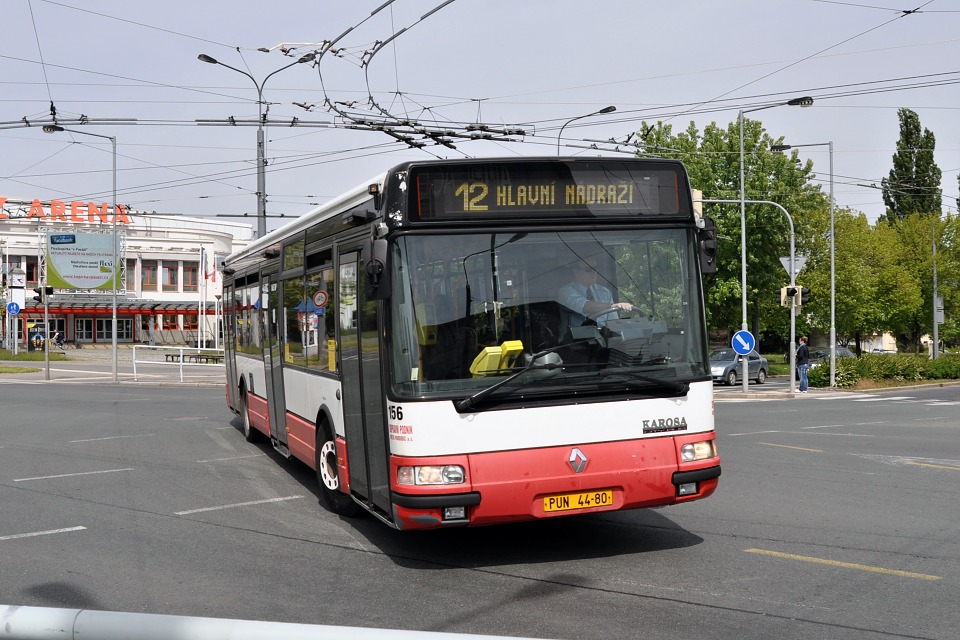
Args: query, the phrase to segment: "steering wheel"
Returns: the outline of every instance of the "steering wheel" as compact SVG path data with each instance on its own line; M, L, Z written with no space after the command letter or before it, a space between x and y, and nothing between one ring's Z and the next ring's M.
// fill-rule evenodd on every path
M623 316L619 314L624 314L628 315L633 314L640 314L641 312L637 306L633 305L629 311L613 305L612 305L604 309L593 314L588 315L589 318L596 319L610 313L617 312L619 317Z

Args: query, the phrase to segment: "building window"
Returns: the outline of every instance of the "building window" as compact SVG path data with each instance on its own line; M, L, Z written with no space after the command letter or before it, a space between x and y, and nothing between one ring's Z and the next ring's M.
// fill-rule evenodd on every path
M162 291L179 291L178 278L178 262L174 261L162 261Z
M183 263L183 290L186 291L194 292L198 291L198 263Z
M96 318L96 341L103 342L112 340L112 318ZM117 337L118 341L131 341L133 336L133 322L131 318L117 318Z
M25 263L24 267L26 274L26 282L29 284L35 284L39 283L40 274L39 271L37 258L27 257Z
M198 316L190 314L185 314L182 316L183 320L183 330L198 330Z
M156 291L158 286L158 265L156 260L143 260L141 266L141 288L145 291Z
M136 259L126 259L126 267L122 284L124 290L129 290L135 286L136 263Z
M75 321L75 334L74 339L78 341L89 342L93 339L93 322L92 318L77 318Z

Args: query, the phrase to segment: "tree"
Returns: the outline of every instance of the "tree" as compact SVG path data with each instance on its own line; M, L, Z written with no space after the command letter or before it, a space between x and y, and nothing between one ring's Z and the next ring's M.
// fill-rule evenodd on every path
M714 122L707 125L701 133L692 121L683 133L673 134L671 126L659 122L655 125L642 124L640 135L646 154L681 159L687 167L693 188L701 191L705 200L733 200L730 204L704 204L704 212L716 219L720 241L718 247L717 272L706 278L705 287L708 327L715 329L740 329L742 317L741 263L739 189L739 132L736 121L723 129ZM774 293L789 280L778 258L789 255L789 223L780 210L770 205L748 204L746 213L748 310L752 331L758 336L769 331L781 337L788 333L789 319ZM744 119L744 158L745 194L747 200L772 200L781 204L791 213L797 226L796 233L800 239L804 226L802 216L795 215L801 208L826 207L827 202L819 188L810 183L812 164L799 165L780 153L770 153L770 146L779 142L767 134L758 120Z
M836 335L839 343L846 344L852 340L859 346L864 337L879 331L883 323L882 306L877 294L879 281L877 266L881 261L877 254L883 247L876 242L876 234L864 214L838 208L834 215L834 229L836 234L834 264L836 291L835 312ZM808 258L804 268L802 285L811 288L813 303L803 308L803 321L809 324L808 331L814 329L828 336L830 323L830 278L829 209L806 212L810 237L804 241Z
M940 185L942 174L934 160L935 136L927 129L921 129L918 115L910 109L902 108L898 110L900 123L900 138L897 143L897 150L893 156L893 166L888 177L882 180L883 199L887 208L886 220L901 220L912 213L935 214L940 215L942 193Z

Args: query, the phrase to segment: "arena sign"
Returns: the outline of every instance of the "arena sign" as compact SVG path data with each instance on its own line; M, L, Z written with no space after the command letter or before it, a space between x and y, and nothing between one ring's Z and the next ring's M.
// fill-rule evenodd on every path
M111 213L112 207L107 203L98 204L93 202L52 200L47 204L36 198L28 206L27 201L0 196L0 220L11 219L36 219L60 223L101 224L132 224L125 205L117 203L115 220Z

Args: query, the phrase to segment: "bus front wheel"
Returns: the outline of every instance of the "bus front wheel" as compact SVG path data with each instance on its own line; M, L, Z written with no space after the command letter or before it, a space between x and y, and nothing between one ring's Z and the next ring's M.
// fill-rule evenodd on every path
M248 398L245 390L240 393L241 398L240 409L242 420L243 434L247 442L255 443L261 439L260 432L253 427L250 419L249 412Z
M336 514L351 517L359 514L360 506L349 496L340 491L340 485L337 461L336 442L329 425L325 424L318 425L317 431L316 464L316 473L323 503L327 509Z

